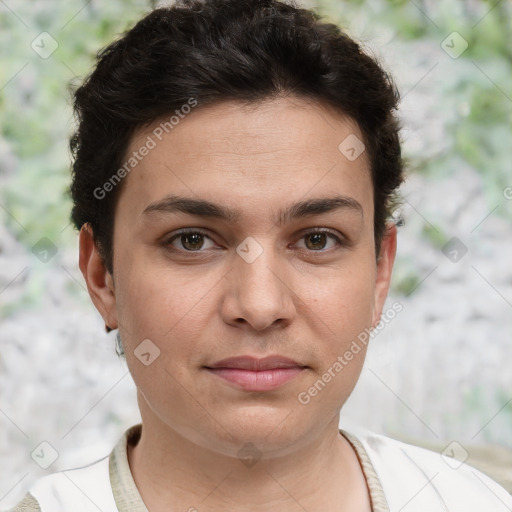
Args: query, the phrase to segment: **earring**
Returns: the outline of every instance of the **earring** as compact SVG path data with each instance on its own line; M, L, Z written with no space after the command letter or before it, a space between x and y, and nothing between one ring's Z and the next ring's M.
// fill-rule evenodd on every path
M119 330L118 330L115 337L116 345L115 352L116 350L117 355L121 357L124 356L124 352L121 339L120 336Z

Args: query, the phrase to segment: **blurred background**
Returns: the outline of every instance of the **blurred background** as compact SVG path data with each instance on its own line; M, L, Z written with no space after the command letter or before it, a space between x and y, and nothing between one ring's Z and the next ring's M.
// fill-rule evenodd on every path
M360 381L342 411L342 425L362 425L368 429L442 450L447 445L461 458L493 446L503 455L512 448L512 200L511 131L512 93L511 4L505 0L430 1L424 0L317 1L297 2L319 11L363 44L394 76L402 95L403 150L408 162L408 179L402 190L403 204L394 216L405 220L399 230L398 253L388 307L398 301L403 307L372 339ZM105 334L103 321L92 305L78 266L77 234L70 223L68 139L74 128L68 84L77 84L90 71L96 52L155 6L166 4L139 0L110 1L0 0L0 468L0 509L15 504L40 475L87 463L107 454L126 428L140 420L132 381L123 360L115 354L114 332Z

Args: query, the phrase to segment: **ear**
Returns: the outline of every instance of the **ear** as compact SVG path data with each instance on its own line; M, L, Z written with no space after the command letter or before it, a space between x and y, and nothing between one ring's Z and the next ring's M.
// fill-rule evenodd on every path
M114 284L112 277L106 268L94 241L92 227L88 224L84 224L80 230L79 239L79 267L85 279L88 291L92 301L104 320L106 325L112 329L116 329L118 325L116 309L116 302Z
M397 247L397 230L395 222L390 222L386 224L386 230L381 244L379 256L377 260L376 285L375 289L374 304L375 304L372 322L374 328L380 320L385 301L388 294Z

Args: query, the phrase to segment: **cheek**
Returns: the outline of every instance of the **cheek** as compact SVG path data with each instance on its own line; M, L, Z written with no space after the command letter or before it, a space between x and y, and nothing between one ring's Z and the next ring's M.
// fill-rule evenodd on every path
M143 392L160 393L165 389L165 400L178 400L180 387L178 383L190 387L190 380L193 376L190 369L201 364L211 348L207 336L212 317L215 312L216 285L220 286L223 281L211 273L205 273L199 278L192 268L173 271L167 267L133 271L137 267L133 265L125 269L119 291L118 316L127 364L137 385ZM152 363L153 353L158 356ZM150 366L145 364L149 358Z
M206 297L203 288L209 289L208 283L197 278L190 282L180 273L152 267L151 271L126 272L123 276L123 285L119 291L118 314L127 363L136 385L143 394L159 396L172 409L181 405L182 386L188 387L190 376L187 370L197 359L198 348L193 342L204 337L206 317L205 310Z
M370 337L369 336L373 313L374 299L374 284L372 280L372 264L349 271L344 271L337 274L317 289L310 292L309 298L304 301L311 310L305 313L313 324L309 326L309 331L316 334L317 351L319 366L308 381L302 396L305 400L300 404L311 401L315 403L314 408L326 408L335 411L349 396L356 384L363 366Z
M341 273L318 288L311 290L304 300L305 307L303 314L306 315L309 331L314 334L318 366L297 395L297 399L301 407L307 405L303 411L331 411L335 413L349 397L359 378L364 362L370 337L370 330L373 313L374 299L374 286L369 276L372 271L370 266L357 271Z
M331 272L328 279L318 279L316 284L305 279L297 283L298 293L307 307L315 314L319 321L323 321L335 334L350 335L362 328L369 327L371 323L374 306L375 278L375 271L371 264L362 266L360 268L352 267L343 268L336 272Z
M159 338L167 333L171 334L173 330L179 330L195 324L190 319L196 320L201 311L209 290L213 288L217 281L214 276L205 273L200 276L190 268L186 268L174 270L164 266L146 265L141 264L137 266L132 264L120 269L121 285L116 292L118 314L121 324L131 331L147 337L153 336Z

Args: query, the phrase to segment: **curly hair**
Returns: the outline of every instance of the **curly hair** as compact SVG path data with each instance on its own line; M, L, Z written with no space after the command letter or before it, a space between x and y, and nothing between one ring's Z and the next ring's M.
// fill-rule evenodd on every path
M334 24L325 22L317 12L276 0L179 0L172 6L153 10L113 42L98 52L94 69L74 93L73 106L79 126L69 141L73 161L70 191L73 203L71 220L78 231L86 223L90 224L97 247L108 271L113 274L113 240L115 208L123 183L99 194L101 188L121 166L131 138L138 129L173 113L194 99L196 109L208 104L233 100L255 104L264 100L289 95L320 101L334 111L355 121L361 130L370 164L373 188L375 249L378 256L386 227L386 220L396 203L398 187L404 179L399 136L399 124L396 113L400 95L390 76L375 59L363 51L362 47Z

